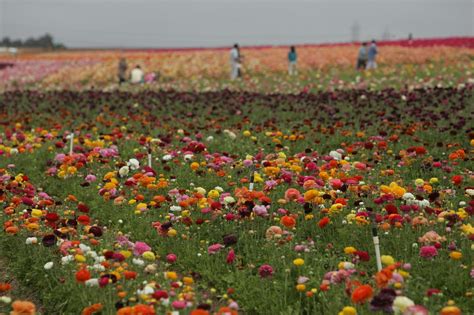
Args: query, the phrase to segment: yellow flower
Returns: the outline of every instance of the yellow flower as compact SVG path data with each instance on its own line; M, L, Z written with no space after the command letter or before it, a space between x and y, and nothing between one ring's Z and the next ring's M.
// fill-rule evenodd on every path
M251 136L251 132L247 130L246 129L243 133L244 136L247 137Z
M218 191L214 189L212 191L211 189L208 193L208 197L212 199L217 199L219 196L220 195Z
M173 280L176 280L178 277L176 273L177 272L168 271L170 272L166 272L165 274L165 278Z
M350 306L346 306L346 308L345 306L341 312L339 312L339 315L357 315L357 311L354 307Z
M132 254L132 252L127 250L121 250L120 252L125 258L129 258Z
M193 284L194 280L193 282L193 278L189 277L183 277L183 282L185 285L189 285Z
M395 264L395 261L393 257L389 255L382 255L381 258L381 262L385 265L390 265Z
M41 210L37 209L33 209L31 213L32 216L35 217L40 217L44 214L43 213Z
M293 260L293 264L296 266L300 266L304 265L304 260L302 258L298 258Z
M155 260L155 258L156 258L154 253L150 251L145 251L142 255L143 258L147 260L151 260L149 261Z
M349 246L351 247L345 247L344 249L344 253L348 254L352 254L357 251L357 249L353 247Z
M415 180L415 185L418 187L420 187L424 185L424 180L419 178Z
M462 258L462 253L458 251L452 251L449 255L451 259L456 260L458 260Z
M192 170L197 170L199 167L200 166L199 163L195 162L192 162L190 166Z
M85 262L86 260L86 259L83 255L77 254L76 253L75 258L74 256L76 262Z
M297 286L296 284L296 289L298 292L302 292L306 290L306 286L303 284L298 284Z
M168 230L167 234L168 236L173 237L177 235L177 231L174 229L172 228Z

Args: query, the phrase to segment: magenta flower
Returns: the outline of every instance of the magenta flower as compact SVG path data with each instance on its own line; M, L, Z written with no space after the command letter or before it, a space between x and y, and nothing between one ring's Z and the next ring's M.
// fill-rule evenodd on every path
M272 276L274 272L273 267L267 264L263 264L265 265L260 266L259 271L258 271L261 278L267 278Z
M438 252L435 246L422 246L420 250L420 256L427 259L433 258L433 257L437 256Z
M178 257L174 254L168 254L166 257L166 259L168 263L172 263L176 262L177 258Z
M232 264L235 259L235 253L233 249L231 249L228 254L226 260L227 264Z
M151 247L145 243L143 242L141 242L137 241L139 242L135 242L133 250L133 254L136 256L141 256L144 252L152 250L151 249Z

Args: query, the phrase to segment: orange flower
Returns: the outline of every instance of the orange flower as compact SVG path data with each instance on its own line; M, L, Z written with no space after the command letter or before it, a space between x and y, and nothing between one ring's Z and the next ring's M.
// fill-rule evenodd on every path
M155 311L153 307L154 306L150 306L142 304L138 304L132 307L125 307L120 309L117 313L117 315L155 315Z
M460 315L462 314L460 309L458 307L454 306L447 306L443 308L440 313L442 315Z
M11 285L8 283L0 283L0 292L5 292L10 290L11 289Z
M13 301L12 306L13 309L10 313L10 315L32 315L36 314L36 308L34 304L28 301L24 301L18 300L14 302Z
M208 311L200 309L196 309L196 310L191 311L190 315L209 315L210 313Z
M125 271L124 274L125 278L128 279L135 279L137 275L137 273L133 271Z
M217 315L225 315L223 314L227 315L229 314L232 315L238 315L238 312L234 310L233 310L229 307L222 307L218 310Z
M81 315L91 315L100 311L101 311L103 307L102 304L98 303L97 303L83 309Z
M289 216L283 216L280 221L280 223L284 225L284 226L288 228L292 228L296 225L296 221L293 217Z
M389 281L392 277L392 273L393 269L390 265L389 267L382 269L379 273L378 271L375 277L375 278L377 285L379 288L383 288L386 287Z
M327 217L325 217L318 222L318 226L321 228L323 228L328 224L330 223L330 219Z
M351 298L354 303L364 303L369 299L371 298L373 294L373 290L371 286L369 285L362 285L358 287L353 291Z
M80 269L82 270L77 271L75 277L78 282L84 282L90 279L91 277L90 273L89 271L85 269Z

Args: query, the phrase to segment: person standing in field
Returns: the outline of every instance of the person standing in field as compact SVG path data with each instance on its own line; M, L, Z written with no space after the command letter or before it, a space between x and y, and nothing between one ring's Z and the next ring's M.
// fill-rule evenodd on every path
M296 74L297 72L297 67L296 69L297 61L297 56L296 51L294 46L291 46L288 55L289 69L288 67L289 75L291 76Z
M231 73L231 79L234 80L239 77L241 76L241 72L240 68L241 66L241 59L239 46L238 44L234 44L233 48L232 48L230 53Z
M367 69L375 69L377 66L376 61L376 57L378 53L376 42L375 40L372 40L371 45L368 50L368 56Z
M128 67L125 58L122 57L119 62L118 67L118 79L120 85L126 81L126 72Z
M131 71L131 83L135 84L139 84L144 82L144 73L139 65L135 65L137 66Z
M368 55L367 48L367 43L365 42L364 41L359 49L359 51L357 60L357 64L356 66L357 70L365 69L367 64Z

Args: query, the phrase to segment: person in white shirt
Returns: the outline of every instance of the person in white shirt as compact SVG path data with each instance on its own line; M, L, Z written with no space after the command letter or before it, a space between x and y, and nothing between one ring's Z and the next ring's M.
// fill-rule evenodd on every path
M240 69L241 65L240 60L240 53L238 44L234 44L234 46L231 50L230 54L231 72L231 79L234 80L238 77L240 76Z
M144 82L144 73L138 64L131 72L131 83L135 84L139 84Z

